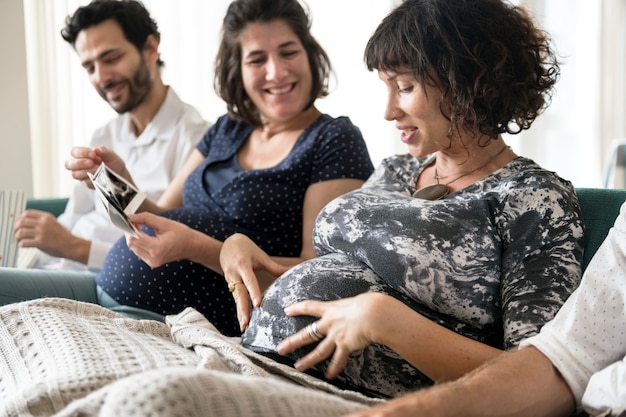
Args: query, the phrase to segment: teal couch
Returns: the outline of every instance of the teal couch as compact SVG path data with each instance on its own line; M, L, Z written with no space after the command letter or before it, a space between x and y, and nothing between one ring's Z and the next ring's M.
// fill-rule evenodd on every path
M584 270L593 256L607 235L608 231L613 225L620 211L621 206L626 200L626 190L620 189L582 188L576 188L585 224L585 247L583 263Z
M42 198L38 199L34 198L28 198L26 208L29 209L33 209L50 212L57 217L64 212L66 205L68 201L68 198L58 197L60 198Z

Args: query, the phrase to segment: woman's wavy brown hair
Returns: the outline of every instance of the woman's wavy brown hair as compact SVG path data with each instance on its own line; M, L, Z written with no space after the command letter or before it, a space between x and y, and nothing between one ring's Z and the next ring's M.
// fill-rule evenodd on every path
M560 75L559 63L551 46L548 34L536 27L526 10L499 0L405 0L382 21L368 42L363 56L368 69L395 72L402 68L411 72L417 81L423 85L435 85L441 89L440 105L442 113L451 121L451 132L464 128L475 134L495 139L502 133L515 134L530 127L534 120L550 103L553 88Z
M228 113L234 118L241 119L254 126L262 125L258 110L245 91L243 84L241 68L242 62L240 40L240 35L250 23L266 23L278 19L282 20L287 23L299 39L306 51L312 75L312 86L310 99L307 108L313 105L316 99L327 96L329 92L329 79L332 72L330 61L326 53L311 34L308 14L297 0L235 0L229 6L223 22L221 43L216 57L214 87L217 94L226 102Z

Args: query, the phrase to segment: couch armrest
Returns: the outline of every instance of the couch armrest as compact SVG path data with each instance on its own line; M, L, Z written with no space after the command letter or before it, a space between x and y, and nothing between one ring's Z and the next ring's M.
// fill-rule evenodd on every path
M579 201L585 225L585 244L583 264L583 271L606 237L610 228L614 225L615 221L619 214L621 206L626 200L626 190L622 189L582 188L577 188L576 191Z
M56 198L28 198L26 208L29 209L33 209L50 212L56 217L63 213L68 202L68 198L64 197L60 197Z
M27 269L0 267L0 280L2 284L2 291L0 291L0 306L47 296L72 298L87 302L97 303L96 285L95 281L96 273L89 271L70 271L35 269Z

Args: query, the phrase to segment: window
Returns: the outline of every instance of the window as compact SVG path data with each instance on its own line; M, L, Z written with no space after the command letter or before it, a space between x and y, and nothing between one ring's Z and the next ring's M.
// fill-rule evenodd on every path
M626 67L626 31L623 24L626 17L626 0L607 0L590 2L586 0L523 0L533 12L540 23L550 34L562 59L561 76L551 105L544 114L540 116L530 130L519 135L514 139L506 139L522 154L530 157L543 166L557 172L578 187L596 187L603 186L605 166L612 139L626 136L626 83L623 75Z

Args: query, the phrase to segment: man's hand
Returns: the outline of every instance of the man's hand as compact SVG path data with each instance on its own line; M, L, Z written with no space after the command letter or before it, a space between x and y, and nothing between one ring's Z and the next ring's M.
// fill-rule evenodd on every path
M94 148L78 147L73 147L71 151L71 158L67 159L64 167L70 171L73 178L82 182L93 190L94 187L87 173L94 174L102 162L105 163L109 168L132 183L134 182L130 177L126 169L125 162L113 151L105 147Z
M14 227L14 235L20 247L35 247L52 256L65 258L86 264L87 263L90 246L90 242L72 235L69 231L62 226L53 215L47 212L35 210L26 210L17 220Z

